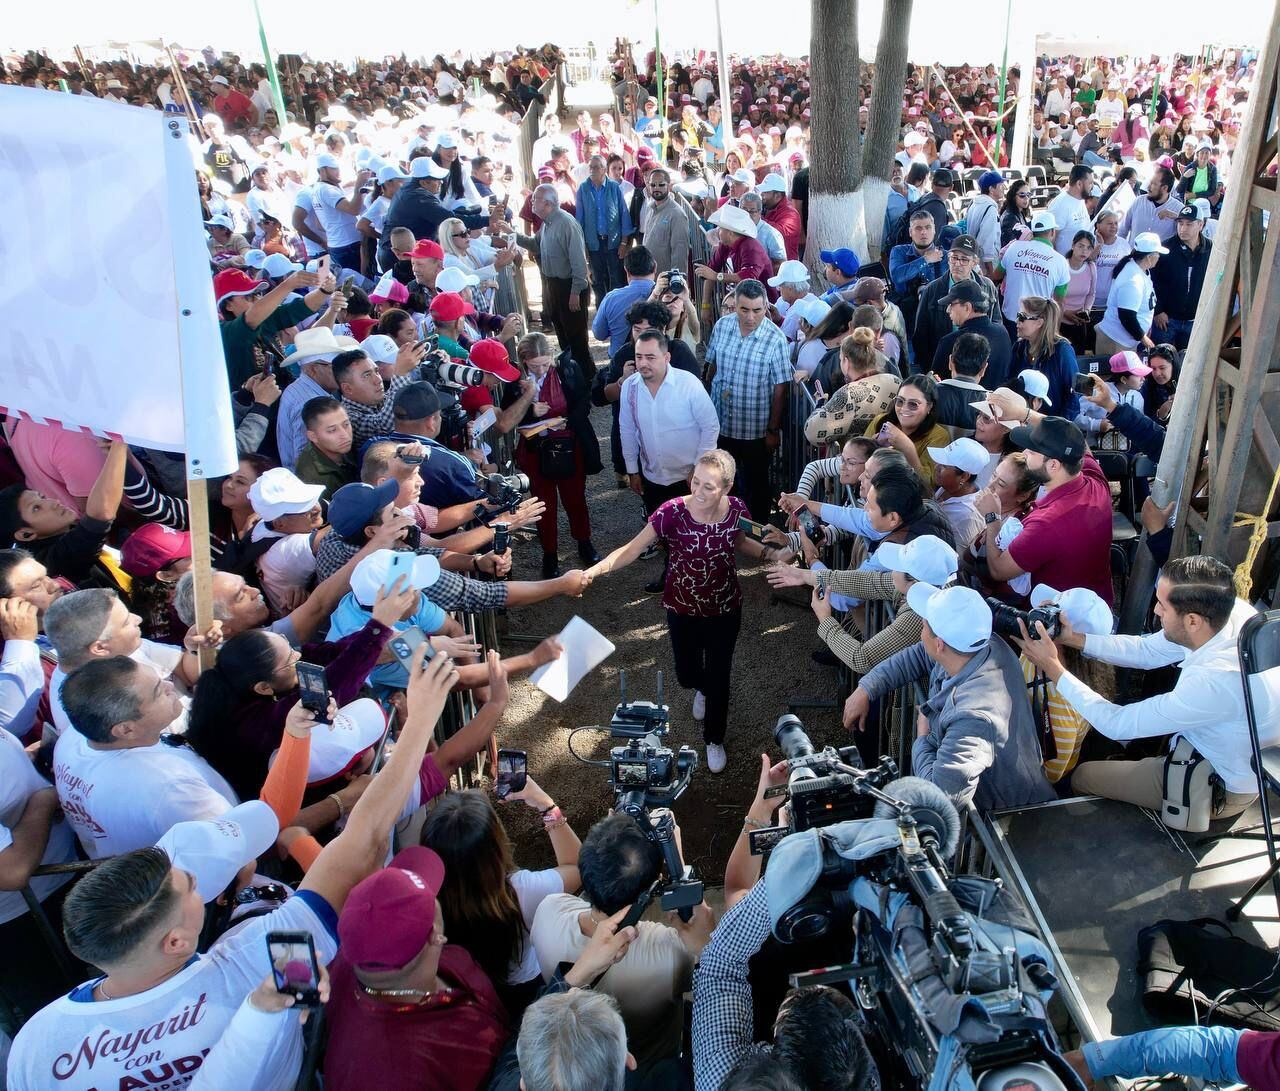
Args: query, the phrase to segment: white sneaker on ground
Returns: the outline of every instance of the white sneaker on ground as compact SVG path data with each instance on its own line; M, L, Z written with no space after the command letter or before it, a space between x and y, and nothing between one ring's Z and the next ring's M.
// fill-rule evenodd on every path
M705 719L706 711L706 696L700 691L695 691L692 706L692 714L694 719L700 721Z
M708 743L706 747L707 766L710 772L718 774L724 770L727 758L725 748L721 745Z

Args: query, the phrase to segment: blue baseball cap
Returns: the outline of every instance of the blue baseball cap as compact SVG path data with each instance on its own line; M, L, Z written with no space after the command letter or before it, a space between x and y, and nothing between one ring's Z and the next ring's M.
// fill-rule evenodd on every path
M328 514L330 525L335 533L345 538L356 535L368 525L375 515L396 498L399 492L399 482L392 477L375 487L364 483L353 483L342 486L331 497Z
M826 250L820 251L820 260L825 264L829 264L839 269L842 274L850 277L856 275L860 266L859 260L852 250L847 248L840 248L832 251Z
M1005 181L1004 176L994 170L990 170L983 173L978 180L979 191L985 193L995 186Z

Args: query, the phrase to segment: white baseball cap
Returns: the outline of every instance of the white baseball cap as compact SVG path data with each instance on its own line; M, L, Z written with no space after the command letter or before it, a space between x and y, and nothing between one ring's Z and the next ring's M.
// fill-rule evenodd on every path
M809 272L804 263L797 260L785 260L780 266L776 275L768 279L768 285L777 288L784 284L793 284L807 282L810 278Z
M1033 232L1040 232L1058 229L1058 224L1054 215L1052 212L1046 210L1037 213L1032 220L1031 227Z
M436 287L437 292L446 293L457 293L465 288L478 286L479 278L466 272L461 267L451 266L443 269L437 274Z
M986 645L991 637L992 617L990 607L978 592L968 587L956 586L941 589L926 583L916 583L909 589L907 599L911 609L926 621L934 634L957 652L966 653L976 652Z
M907 133L903 140L904 148L923 146L926 142L925 136L919 131L913 129Z
M976 440L969 438L958 438L943 448L927 447L927 451L937 465L949 466L970 474L979 474L988 465L988 453Z
M786 185L785 181L779 174L770 172L756 187L759 193L776 192L786 194Z
M265 258L260 267L263 273L273 278L284 278L292 273L304 269L302 265L291 261L286 255L278 253L272 253Z
M754 174L749 170L745 168L741 168L729 174L730 179L734 182L741 184L750 186L754 184Z
M364 341L360 343L360 348L377 364L390 364L395 362L398 356L399 348L390 336L383 334L373 334L366 337Z
M800 318L808 323L810 327L815 327L826 318L832 309L830 305L821 299L816 297L809 299L803 299L794 304L794 309Z
M439 577L440 569L439 563L434 556L382 549L364 558L353 570L350 581L351 590L360 606L370 607L374 604L380 591L389 590L401 576L407 577L408 585L419 590L432 586Z
M219 214L213 216L204 222L206 227L220 227L229 230L234 230L234 223L230 216L223 214Z
M180 822L171 827L155 845L168 855L172 865L194 875L196 889L204 902L212 902L225 891L241 869L267 851L274 843L279 833L279 822L273 810L262 800L251 800L232 808L217 818Z
M1027 369L1019 372L1018 377L1022 384L1027 396L1040 399L1045 405L1052 406L1052 402L1048 396L1049 387L1047 375L1034 369Z
M888 570L903 573L922 583L938 586L948 583L955 575L958 569L958 559L955 550L941 539L933 535L922 535L903 545L891 542L883 542L876 551L876 557Z
M441 180L449 176L449 170L439 166L429 156L421 156L413 159L410 165L410 177L416 179L434 179Z
M403 179L407 177L397 166L389 164L381 167L377 173L377 182L383 186L394 180Z
M317 170L326 169L340 169L340 162L335 156L327 152L325 152L318 155L315 160L315 165Z
M215 75L210 79L210 83L217 83L226 86L230 86L228 81L223 75Z
M722 206L709 217L709 221L728 230L755 239L757 235L757 226L748 213L739 207L727 204Z
M380 705L370 698L360 698L340 708L332 724L319 723L312 730L307 784L312 785L329 780L347 771L364 751L377 744L386 730L387 719Z
M1163 246L1161 237L1156 232L1141 232L1134 238L1133 247L1135 252L1143 254L1157 253L1162 254L1168 254L1169 250Z
M246 267L261 269L268 256L264 250L256 249L245 250L241 255L244 261Z
M267 522L282 516L309 512L319 501L325 490L324 486L304 483L289 470L281 466L266 470L251 486L248 493L251 505L260 518Z
M1095 591L1087 588L1073 588L1060 592L1045 584L1038 584L1031 590L1030 601L1032 606L1056 605L1060 607L1062 614L1077 633L1094 635L1110 635L1114 622L1111 610Z

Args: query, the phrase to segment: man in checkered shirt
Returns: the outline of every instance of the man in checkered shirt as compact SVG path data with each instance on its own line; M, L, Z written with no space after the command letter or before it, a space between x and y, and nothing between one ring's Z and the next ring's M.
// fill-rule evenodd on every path
M720 423L720 446L734 456L738 469L737 494L745 501L754 521L765 522L769 516L770 502L768 467L771 454L778 448L791 375L787 340L778 327L767 318L768 301L763 284L750 278L737 284L735 313L720 319L713 328L706 351L707 377Z

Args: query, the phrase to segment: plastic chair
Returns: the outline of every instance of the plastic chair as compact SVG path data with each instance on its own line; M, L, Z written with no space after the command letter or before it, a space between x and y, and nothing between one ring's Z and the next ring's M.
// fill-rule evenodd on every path
M1268 793L1273 791L1280 795L1280 745L1261 747L1257 709L1255 705L1252 678L1266 671L1280 667L1280 610L1272 610L1252 617L1246 622L1238 639L1238 650L1243 684L1247 724L1253 758L1252 763L1257 777L1262 821L1258 826L1228 833L1228 837L1260 837L1266 844L1269 866L1238 901L1226 911L1227 919L1238 919L1245 907L1268 882L1272 884L1277 906L1280 907L1280 860L1277 856L1276 841Z
M1043 186L1047 184L1047 173L1043 165L1033 165L1026 168L1026 177L1029 183L1038 186Z

